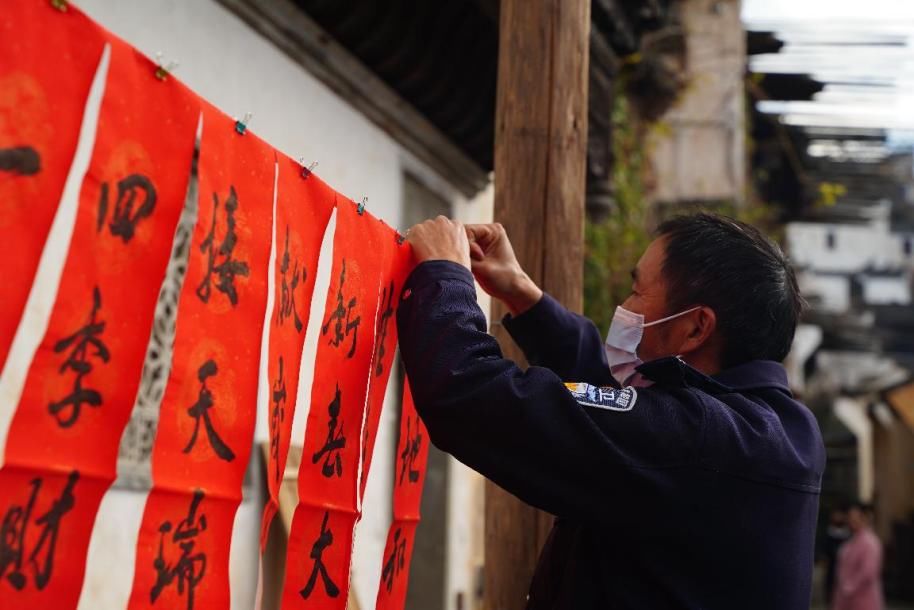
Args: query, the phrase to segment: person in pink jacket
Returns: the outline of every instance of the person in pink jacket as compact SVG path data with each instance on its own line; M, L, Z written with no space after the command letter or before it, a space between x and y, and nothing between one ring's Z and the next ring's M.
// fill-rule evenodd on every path
M848 525L852 533L851 538L841 546L838 556L837 576L833 598L832 610L882 610L884 606L881 579L882 557L882 544L871 527L866 509L862 504L854 504L848 512Z

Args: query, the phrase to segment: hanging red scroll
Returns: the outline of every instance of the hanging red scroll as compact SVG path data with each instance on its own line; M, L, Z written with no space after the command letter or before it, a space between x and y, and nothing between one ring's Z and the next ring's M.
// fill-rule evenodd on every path
M346 608L353 533L359 510L359 472L362 454L361 444L370 371L374 350L375 321L384 261L384 239L395 245L395 233L351 202L338 197L336 230L334 237L334 263L318 348L299 478L299 503L294 514L287 553L283 608Z
M392 230L388 229L390 237L381 238L381 251L384 263L382 268L381 287L375 323L375 343L370 376L368 399L366 403L365 423L362 440L363 454L360 481L360 498L364 497L365 489L372 460L384 399L396 352L397 339L396 310L400 301L399 295L405 281L415 265L412 247Z
M104 36L101 30L76 9L63 13L52 8L49 2L32 1L6 2L0 15L0 231L4 236L4 250L17 254L0 258L0 277L4 278L3 297L0 301L0 372L3 367L30 290L44 244L60 199L76 148L87 97L103 51Z
M153 489L148 497L139 533L133 587L128 608L226 608L230 607L229 553L232 530L254 433L261 339L267 296L275 172L275 151L251 133L237 133L234 121L205 104L199 166L199 196L198 219L191 242L188 267L179 302L172 368L161 407L152 460Z
M425 479L429 446L428 434L415 409L408 380L404 379L404 386L399 438L394 476L394 514L383 556L381 578L376 603L376 610L402 610L405 604L410 564L413 552L416 528L420 519L421 498Z
M381 580L376 601L375 610L404 610L409 580L409 573L418 523L417 520L398 520L393 522L390 528L385 546L382 564Z
M0 549L0 599L14 600L14 608L75 608L82 584L88 542L98 505L114 477L118 444L135 399L159 288L163 279L190 172L198 110L195 98L176 82L156 80L154 65L120 40L110 36L111 57L94 150L81 189L71 243L47 330L30 366L23 392L10 426L0 478L0 514L6 527ZM71 6L72 15L49 11L40 22L81 17ZM74 46L85 34L91 42L96 29L68 31Z
M270 501L264 519L264 532L270 523L289 446L302 347L320 243L334 200L340 200L331 281L320 337L284 590L286 608L345 608L354 528L359 515L396 344L395 312L402 283L413 266L410 248L391 229L334 192L252 135L237 132L232 121L206 105L199 168L199 214L179 305L174 357L153 452L153 482L140 529L130 607L229 607L228 563L231 535L254 430L260 350L268 272L276 275L276 298L269 349ZM80 193L74 231L46 335L34 357L9 433L0 481L0 606L13 599L16 608L74 608L80 595L88 542L98 505L114 477L118 443L135 398L156 301L186 193L201 101L171 78L157 80L155 66L121 41L110 38L111 58L91 162ZM9 221L8 247L17 251L14 268L0 273L11 278L0 309L0 367L11 342L73 156L87 96L107 35L72 6L62 13L41 0L16 0L0 16L0 229ZM398 577L409 560L422 482L417 491L399 490L385 563L392 578L388 596L399 600ZM416 428L400 459L410 461L405 484L413 486L413 466L425 460L418 419L407 418ZM414 513L396 508L417 493ZM276 267L269 269L270 244L276 238ZM273 236L274 182L278 218Z
M263 553L271 522L278 508L278 496L290 446L291 427L295 412L302 352L314 288L321 242L336 201L336 193L316 176L287 157L281 155L278 160L278 179L276 209L276 256L274 268L275 284L275 298L270 326L268 377L270 381L270 401L267 409L270 444L267 468L267 478L269 497L262 520L261 549Z

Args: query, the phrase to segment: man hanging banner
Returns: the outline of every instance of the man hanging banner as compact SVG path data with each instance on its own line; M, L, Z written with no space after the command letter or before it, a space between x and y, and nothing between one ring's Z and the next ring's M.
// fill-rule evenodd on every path
M101 108L95 145L79 198L72 238L46 333L33 358L7 437L4 468L0 472L0 516L4 525L0 545L0 599L9 600L14 608L75 608L80 593L90 532L103 494L114 479L118 444L135 398L152 321L156 297L164 275L187 184L199 111L196 98L176 82L155 79L155 66L119 39L108 37L111 52L107 83ZM41 23L83 17L49 11ZM95 28L67 31L66 36L94 39Z
M399 293L414 264L411 246L396 234L393 230L389 230L392 238L383 238L380 243L384 261L382 268L381 287L375 323L375 336L363 435L362 440L362 464L359 494L363 498L370 468L385 395L396 351L397 340L396 309L399 303Z
M321 242L336 201L336 193L316 176L287 157L280 155L278 159L278 179L276 209L276 257L273 271L275 278L275 298L269 331L269 361L270 399L267 409L270 444L267 468L267 478L269 497L262 521L261 553L265 547L269 527L278 508L278 497L290 445L291 427L295 412L302 352L314 288Z
M239 133L231 120L209 105L204 106L199 169L199 206L186 275L179 303L172 369L161 406L152 460L153 488L147 500L138 539L133 587L128 608L229 608L229 553L232 530L253 438L255 420L260 349L267 296L276 161L274 151L251 133Z
M337 207L337 222L334 240L334 262L317 352L309 413L299 474L299 504L294 515L288 547L283 608L346 608L353 530L359 509L359 472L362 454L361 441L370 371L374 348L376 309L379 299L385 239L396 245L394 233L353 203L339 197Z
M4 237L4 250L15 255L0 257L0 277L4 278L3 297L0 301L0 372L3 367L31 287L42 250L62 193L75 151L87 97L103 51L104 36L101 30L76 9L63 13L53 9L48 2L18 1L5 3L0 16L0 232Z
M420 519L421 498L427 467L429 444L427 432L417 413L413 402L408 379L404 379L404 386L399 439L394 477L393 521L390 528L383 557L381 578L376 603L376 610L402 610L405 604L409 574L409 569L414 543L416 528Z

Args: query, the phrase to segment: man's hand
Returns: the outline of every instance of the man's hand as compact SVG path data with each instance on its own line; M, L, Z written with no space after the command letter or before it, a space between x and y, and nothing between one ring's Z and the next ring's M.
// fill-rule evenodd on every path
M445 260L457 263L469 269L470 265L470 258L469 243L466 230L462 223L447 218L439 215L436 219L422 222L409 229L406 236L412 246L417 263L433 260Z
M518 315L529 309L541 299L543 293L522 269L517 259L504 228L500 223L470 225L466 227L472 261L471 269L478 282L487 293L505 303L512 315Z

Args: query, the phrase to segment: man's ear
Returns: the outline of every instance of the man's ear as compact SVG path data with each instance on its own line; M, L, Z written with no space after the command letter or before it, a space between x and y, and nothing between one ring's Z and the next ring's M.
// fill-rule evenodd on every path
M680 352L684 354L695 351L706 345L710 341L716 330L717 322L714 310L706 306L702 306L689 316L690 322L689 330Z

